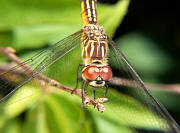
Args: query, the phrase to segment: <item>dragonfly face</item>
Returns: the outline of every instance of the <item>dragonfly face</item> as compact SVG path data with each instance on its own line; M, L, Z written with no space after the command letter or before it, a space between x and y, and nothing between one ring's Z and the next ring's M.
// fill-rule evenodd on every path
M109 80L112 76L112 71L110 67L108 66L98 67L94 65L89 66L85 67L82 73L82 76L84 80L88 80L89 81L89 85L93 86L94 87L101 87L105 86L106 83L105 82Z

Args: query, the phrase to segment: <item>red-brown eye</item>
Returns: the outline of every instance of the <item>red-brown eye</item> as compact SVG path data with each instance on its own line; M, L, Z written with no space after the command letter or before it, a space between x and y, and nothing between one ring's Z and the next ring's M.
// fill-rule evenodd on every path
M100 74L100 69L98 67L94 66L89 66L84 69L83 73L82 73L84 78L90 80L95 80Z
M107 81L108 80L112 77L112 70L109 66L105 66L101 68L102 72L101 70L100 76L101 76L103 80Z

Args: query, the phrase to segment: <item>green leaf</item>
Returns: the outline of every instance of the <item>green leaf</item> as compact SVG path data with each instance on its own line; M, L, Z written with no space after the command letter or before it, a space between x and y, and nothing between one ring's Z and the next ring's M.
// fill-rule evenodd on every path
M38 48L48 43L53 43L61 39L67 35L76 31L81 28L80 23L81 25L80 6L80 1L76 0L62 1L52 0L54 1L47 1L39 0L38 2L34 0L30 2L25 1L21 0L12 2L11 0L2 0L0 7L0 15L1 19L0 24L0 31L5 32L10 32L14 34L8 36L9 40L11 41L9 45L11 45L17 50L28 48ZM116 29L119 25L123 18L127 12L127 8L129 4L129 0L120 0L117 4L113 5L102 4L98 3L98 11L100 23L106 30L108 34L112 37ZM5 41L0 41L1 44Z
M0 132L3 133L20 133L20 122L16 119L6 122L5 126L2 128L0 128Z
M151 130L166 130L165 127L167 127L166 122L157 115L155 114L145 106L135 99L127 95L119 93L119 92L114 90L110 88L107 98L108 98L108 102L104 104L105 108L106 108L105 112L101 113L96 111L93 107L88 107L88 109L90 109L93 114L96 124L98 128L101 132L112 130L116 132L117 130L126 132L130 132L134 131L134 128L137 128ZM104 125L109 125L110 126L106 126Z
M67 97L65 93L62 94L64 95L56 95L48 96L46 101L45 102L46 116L49 130L54 133L58 132L71 133L89 132L92 130L90 129L89 128L89 124L92 122L88 121L84 123L83 121L89 117L85 118L85 115L82 109L77 106L72 100Z
M44 46L46 44L55 43L67 36L75 32L79 29L80 26L74 25L73 25L53 24L50 25L40 25L24 27L18 27L13 30L14 37L14 41L12 46L17 50L24 48L22 47L29 48L36 48Z
M55 0L51 1L45 0L47 1L41 0L37 0L39 1L33 0L29 1L21 0L3 0L1 1L0 10L0 17L1 15L0 27L1 31L5 31L10 30L16 27L17 26L28 26L44 24L44 23L48 24L52 23L57 24L64 23L73 24L75 21L76 23L80 22L80 1L76 0L69 0L63 1ZM73 22L72 20L73 17Z
M40 89L36 88L32 86L27 85L25 86L24 86L17 91L8 101L1 105L2 107L3 105L3 114L0 114L7 118L8 119L12 119L14 117L18 116L20 114L35 102L39 97L41 93Z
M153 41L149 38L148 38L137 32L133 32L135 33L129 33L121 37L116 41L119 47L123 52L131 63L136 69L136 70L141 72L142 74L146 75L161 74L165 73L166 71L170 66L172 64L171 61L170 57L167 56L162 50L157 47L158 46L157 42Z
M45 113L45 109L42 103L43 102L40 102L34 106L30 109L26 115L26 119L23 129L24 133L50 133L50 130L48 130L48 122L46 121L46 117L47 117Z
M96 122L98 130L99 133L111 133L109 132L116 133L120 133L118 132L127 133L134 133L129 127L125 127L125 126L118 124L120 125L115 124L111 121L110 120L105 118L104 116L103 118L103 114L98 114L94 115Z
M107 34L111 37L113 37L114 34L116 30L122 21L128 10L128 5L129 7L130 0L118 0L120 1L116 3L118 4L112 5L102 5L100 4L98 5L99 17L100 24L106 29Z
M0 32L0 46L5 46L3 47L8 46L11 44L12 44L12 38L13 40L12 32L10 31L6 31L8 32Z

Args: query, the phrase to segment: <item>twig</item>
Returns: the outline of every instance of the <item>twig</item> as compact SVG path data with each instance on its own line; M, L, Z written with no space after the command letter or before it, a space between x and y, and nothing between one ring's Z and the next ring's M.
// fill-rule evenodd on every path
M180 84L157 84L149 83L145 83L146 88L148 88L152 90L153 89L155 90L156 89L170 92L175 93L176 93L180 94ZM112 77L111 81L110 79L110 84L115 85L121 86L132 87L136 87L136 86L134 82L135 81L130 80L117 77Z
M33 69L25 63L18 58L14 53L15 53L15 50L9 47L5 48L0 47L0 53L4 54L6 56L13 61L19 65L24 69L26 70L33 71ZM38 78L47 82L48 83L49 83L53 86L55 86L59 88L64 89L66 91L71 92L73 89L63 85L60 83L47 77L44 75L39 73L37 76L37 78ZM76 90L75 93L79 94L78 95L80 94L80 90ZM15 71L18 73L24 74L26 73L22 73L21 71Z
M46 82L52 86L54 86L60 89L64 89L63 90L71 93L73 90L73 94L75 94L81 97L82 96L81 91L81 89L77 89L75 90L72 88L66 86L62 84L57 81L53 80L46 76L42 74L38 73L39 74L35 77ZM15 52L15 50L9 47L5 48L0 47L0 53L6 56L13 61L19 65L24 69L32 72L33 70L32 68L22 61L14 54ZM99 101L99 99L95 100L91 98L88 96L86 96L84 101L86 102L85 104L86 106L91 105L92 105L98 108L98 110L103 111L105 111L100 109L103 108L104 108L102 104L103 102ZM9 70L11 68L4 67L6 68L0 67L0 73L1 71L5 71L5 72ZM21 74L26 74L21 71L17 70L15 71L11 71L12 73ZM103 101L105 102L107 101Z

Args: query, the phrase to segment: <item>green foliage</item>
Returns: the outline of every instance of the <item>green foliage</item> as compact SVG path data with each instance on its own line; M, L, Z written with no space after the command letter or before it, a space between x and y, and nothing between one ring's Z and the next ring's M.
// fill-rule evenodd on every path
M120 48L128 58L129 60L137 70L141 70L142 73L147 74L151 74L152 76L155 74L161 74L165 72L170 66L172 63L170 59L162 50L155 46L157 45L159 45L154 42L141 34L137 32L133 32L135 33L130 33L121 37L121 38L117 40L117 44L118 43ZM163 68L162 66L161 64L163 64ZM143 66L142 64L143 62Z
M38 0L38 2L35 0L30 1L18 0L20 1L2 0L0 7L0 14L1 18L0 25L0 30L2 38L0 38L0 45L11 45L17 50L28 48L37 48L48 43L52 42L56 42L71 33L73 33L81 28L80 4L80 0L74 0L64 1L58 0L48 1ZM127 7L129 3L129 0L123 0L114 5L106 5L98 4L99 8L99 18L100 24L102 24L107 31L108 35L112 36L115 30L119 25L127 11ZM9 44L3 44L7 42Z

